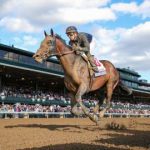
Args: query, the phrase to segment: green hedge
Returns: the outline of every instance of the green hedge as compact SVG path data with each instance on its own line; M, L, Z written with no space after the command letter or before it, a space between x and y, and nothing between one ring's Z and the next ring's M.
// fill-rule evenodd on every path
M24 98L12 97L7 97L4 99L3 100L0 96L0 102L2 103L3 102L9 104L13 104L17 103L26 104L33 105L38 104L47 106L54 105L66 106L70 105L68 102L64 103L64 102L58 99L52 100L44 100L46 101L39 100L41 101L34 100L34 101L31 99Z
M34 101L31 99L26 98L12 97L7 97L4 99L3 100L0 96L0 101L1 103L10 104L14 104L18 103L32 105L39 104L45 106L55 105L59 105L63 107L65 107L69 105L70 105L70 103L66 101L66 103L61 100L57 99L53 100L44 100L46 101L39 100L41 101L34 100ZM95 105L92 104L90 103L84 103L86 107L90 107Z

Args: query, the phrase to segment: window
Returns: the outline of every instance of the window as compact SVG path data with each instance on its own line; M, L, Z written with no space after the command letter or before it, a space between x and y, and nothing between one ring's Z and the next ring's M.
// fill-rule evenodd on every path
M6 56L7 52L2 50L0 50L0 58L2 58L2 59L6 57L5 54Z

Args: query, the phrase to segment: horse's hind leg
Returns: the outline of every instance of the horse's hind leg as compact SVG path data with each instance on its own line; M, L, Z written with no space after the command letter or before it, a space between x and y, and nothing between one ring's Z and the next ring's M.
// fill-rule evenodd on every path
M94 113L98 113L100 108L100 106L99 101L94 108L93 111Z
M103 86L103 88L97 91L96 94L98 98L99 99L97 104L96 105L93 110L94 113L99 113L100 107L102 105L105 98L105 89Z
M103 103L106 104L105 108L102 109L99 114L99 117L102 118L107 110L110 108L110 101L112 97L114 87L113 89L113 83L107 83L106 89L107 87L106 91L107 90L106 98L104 99Z

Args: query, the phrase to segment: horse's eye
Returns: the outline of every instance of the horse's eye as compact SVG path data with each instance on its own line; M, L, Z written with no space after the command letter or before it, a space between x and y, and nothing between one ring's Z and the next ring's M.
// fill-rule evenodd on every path
M51 43L51 41L48 41L47 44L50 45Z

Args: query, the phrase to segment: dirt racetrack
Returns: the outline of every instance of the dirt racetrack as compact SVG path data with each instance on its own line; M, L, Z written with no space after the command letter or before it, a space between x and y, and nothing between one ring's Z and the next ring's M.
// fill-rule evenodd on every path
M97 126L88 119L60 119L56 118L42 119L37 119L0 119L0 150L33 150L92 150L150 150L150 118L102 118L100 127ZM109 124L113 122L120 125L120 127L122 123L124 127L122 130L116 129L107 129Z

